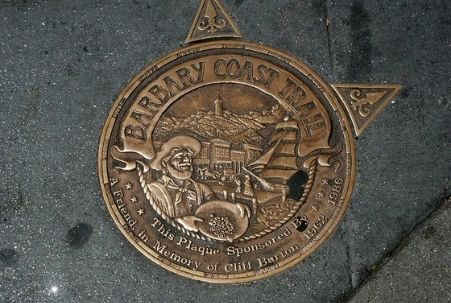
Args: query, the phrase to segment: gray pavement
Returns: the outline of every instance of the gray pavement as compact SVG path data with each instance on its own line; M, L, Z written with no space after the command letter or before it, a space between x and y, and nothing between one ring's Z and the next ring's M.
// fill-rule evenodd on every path
M451 280L451 210L450 206L451 200L448 200L439 210L434 213L410 235L401 242L401 247L377 267L381 268L352 296L348 303L359 303L364 302L369 303L390 302L403 303L422 302L447 303L451 302L450 284Z
M164 54L181 46L199 3L193 0L76 0L45 1L4 0L0 3L0 169L3 175L0 190L0 302L97 302L303 302L308 303L341 302L371 274L375 265L397 247L400 241L450 194L450 56L450 17L449 1L369 1L298 1L224 0L247 39L286 50L305 61L331 83L364 82L396 82L405 86L402 94L358 140L358 180L348 213L334 235L307 260L281 275L262 281L235 286L210 285L181 278L151 263L128 243L116 228L104 205L98 185L96 155L101 128L117 93L140 69Z

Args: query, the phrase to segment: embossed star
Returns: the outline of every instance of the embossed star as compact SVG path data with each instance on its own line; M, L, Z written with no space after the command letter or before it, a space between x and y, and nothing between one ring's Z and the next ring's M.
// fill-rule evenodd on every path
M320 191L322 192L318 192L317 195L319 198L324 198L325 196L324 192Z
M330 184L329 183L328 179L324 178L321 180L322 185L323 184L326 185Z
M133 184L129 182L125 185L127 190L131 190L133 186Z
M319 206L318 205L314 205L310 208L314 211L317 212L319 210Z
M139 209L138 212L138 213L141 217L145 212L144 209Z
M131 199L132 204L133 203L137 203L138 202L138 198L135 196L134 195Z

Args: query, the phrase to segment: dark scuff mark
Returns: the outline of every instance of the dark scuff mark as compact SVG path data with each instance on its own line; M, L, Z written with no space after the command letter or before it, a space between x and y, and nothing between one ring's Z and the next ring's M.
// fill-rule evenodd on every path
M28 0L10 0L8 1L0 1L0 7L4 6L19 7L26 6Z
M351 8L350 19L350 32L351 43L350 60L347 73L348 80L353 81L368 81L370 77L372 66L371 59L372 61L372 48L370 22L370 15L361 2L354 2Z
M18 187L16 191L15 191L11 189L5 189L7 190L0 189L0 196L2 196L2 199L0 201L0 213L4 216L5 216L4 222L8 221L7 220L6 218L7 214L13 214L15 213L25 206L25 200L19 184Z
M410 96L411 91L411 87L405 87L407 88L403 88L400 95L401 98L406 99Z
M305 190L305 186L308 181L309 177L306 173L302 171L299 171L291 177L288 181L287 184L289 188L289 191L288 198L297 201L301 200L302 197Z
M68 230L66 237L66 242L72 247L76 249L80 248L88 242L93 231L93 227L89 224L85 223L80 223Z
M312 3L313 9L315 13L315 15L322 19L324 23L324 27L326 31L328 47L328 52L330 69L333 74L334 71L334 66L333 61L334 63L333 44L333 39L331 33L332 29L331 26L329 8L328 4L328 0L313 0Z
M300 224L296 227L297 231L302 232L303 232L308 228L309 224L308 220L305 219L301 217L298 217L297 219Z
M19 256L16 250L11 248L7 248L0 250L0 263L5 266L8 267L10 267L17 263Z
M429 225L423 230L422 234L425 239L429 239L433 237L436 233L437 231L435 227L431 225Z
M332 45L331 28L331 26L329 18L329 11L327 3L327 0L325 0L323 5L324 13L324 20L327 34L328 44L329 63L330 65L331 71L333 74L334 69L333 60L332 50L333 52Z

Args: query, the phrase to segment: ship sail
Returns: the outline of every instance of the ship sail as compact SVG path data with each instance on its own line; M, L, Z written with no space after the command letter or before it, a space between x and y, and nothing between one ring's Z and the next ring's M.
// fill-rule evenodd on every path
M296 153L296 145L298 144L292 143L287 143L287 144L279 146L278 153L278 154L283 155L288 155L286 156L292 155Z
M270 141L273 145L270 150L257 160L249 165L249 168L255 172L260 177L273 183L285 185L292 176L299 171L297 163L297 156L296 152L297 142L297 136L299 129L296 120L288 120L280 123L276 126L276 131L273 135Z
M298 168L297 163L297 159L294 157L276 157L278 158L274 158L268 163L267 167L270 168L279 168L296 169Z
M264 179L275 183L278 184L282 183L281 180L282 180L286 181L282 184L285 184L287 180L288 180L295 174L299 171L298 169L294 170L294 169L266 169L259 173L260 177Z
M279 146L279 145L283 138L283 136L281 136L276 144L266 153L261 157L249 165L249 167L253 169L255 171L260 171L265 167L266 167L273 157L275 153Z

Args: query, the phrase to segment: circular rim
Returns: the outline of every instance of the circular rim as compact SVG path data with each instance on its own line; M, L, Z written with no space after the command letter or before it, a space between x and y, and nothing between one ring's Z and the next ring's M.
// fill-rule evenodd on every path
M98 152L98 168L99 180L103 198L114 221L129 242L144 255L158 265L174 273L184 277L205 282L221 284L228 284L248 282L259 280L279 274L291 268L309 256L330 237L342 220L345 213L348 208L356 179L356 156L355 143L350 123L343 107L330 85L320 77L317 73L304 63L288 53L266 46L251 42L235 40L216 40L218 41L206 42L192 45L176 50L148 65L137 74L121 91L117 97L109 113L101 133ZM346 192L342 194L342 203L338 206L333 218L316 236L319 240L308 244L296 254L282 261L277 268L258 274L256 271L232 275L211 274L187 269L168 261L164 262L161 257L133 235L127 231L126 224L118 211L113 208L114 202L108 188L109 182L106 162L107 158L105 145L108 144L112 128L115 123L114 115L118 106L124 101L139 84L139 80L147 73L151 72L154 68L163 66L175 60L181 55L213 49L231 49L229 48L243 49L275 57L283 61L302 73L306 72L325 89L323 93L330 104L342 126L348 164L351 166L346 177ZM208 276L217 276L217 278L212 278Z

